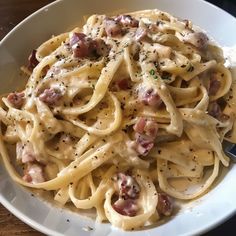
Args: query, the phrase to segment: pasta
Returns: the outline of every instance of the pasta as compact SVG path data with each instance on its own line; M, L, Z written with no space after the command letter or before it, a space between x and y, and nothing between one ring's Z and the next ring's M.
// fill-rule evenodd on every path
M29 58L29 65L21 69L30 76L23 91L3 95L0 110L1 131L0 140L0 150L4 164L12 179L23 186L50 191L56 201L63 205L71 203L78 209L95 209L98 222L109 221L113 225L128 231L156 222L161 218L172 214L175 199L190 200L200 196L208 191L219 174L220 165L229 166L229 159L222 150L223 139L236 143L235 120L236 113L235 92L235 83L229 70L225 67L221 49L210 41L206 34L193 26L189 20L181 20L159 10L146 10L109 18L104 15L91 15L84 26L51 38L33 51ZM15 155L8 153L13 146Z

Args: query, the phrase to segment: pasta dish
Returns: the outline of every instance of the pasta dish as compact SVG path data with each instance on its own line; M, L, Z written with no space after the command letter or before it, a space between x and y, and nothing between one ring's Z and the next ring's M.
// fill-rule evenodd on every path
M172 215L175 207L175 199L191 200L207 192L219 174L221 166L229 167L229 159L222 150L223 139L236 143L236 130L235 119L236 113L235 92L236 86L229 69L224 66L224 60L221 48L211 42L205 32L193 26L191 21L179 19L159 10L145 10L117 16L95 15L90 16L83 28L76 28L70 32L54 36L31 52L28 65L21 69L30 77L23 90L2 95L0 110L0 122L1 126L0 151L5 166L12 179L23 186L49 191L60 205L73 204L79 209L95 209L97 222L109 221L112 225L127 230L137 229L143 226L153 224L163 217Z

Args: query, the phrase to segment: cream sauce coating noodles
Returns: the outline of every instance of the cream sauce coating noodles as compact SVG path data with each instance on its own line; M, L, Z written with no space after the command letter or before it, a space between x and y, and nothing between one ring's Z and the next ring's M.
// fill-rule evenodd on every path
M171 215L175 199L191 200L207 192L218 176L220 166L229 166L229 159L222 150L222 141L226 139L236 143L235 117L236 113L235 82L229 70L225 67L221 49L209 41L205 33L194 29L190 21L178 19L167 13L156 10L147 10L111 17L100 15L92 15L83 27L51 38L33 51L29 58L29 66L21 68L30 76L23 91L18 91L2 96L0 111L1 130L0 149L4 164L13 180L26 187L51 191L54 195L54 200L64 205L70 202L80 209L96 209L97 221L108 221L112 224L125 230L130 230L154 223L162 217ZM16 152L16 159L8 155L8 145L14 145ZM185 181L185 188L179 188L176 182ZM18 170L15 165L22 167L22 171Z

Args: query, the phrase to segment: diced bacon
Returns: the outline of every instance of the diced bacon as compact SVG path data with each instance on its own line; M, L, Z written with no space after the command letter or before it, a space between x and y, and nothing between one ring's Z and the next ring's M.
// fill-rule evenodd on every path
M183 37L183 41L191 44L196 47L196 48L201 49L205 48L207 44L209 39L208 38L206 34L202 32L192 32L185 34Z
M119 196L123 199L137 199L139 196L140 188L138 184L135 179L131 176L123 173L118 173L117 176L117 181L119 192Z
M81 58L83 58L93 56L106 56L109 52L110 49L108 45L101 39L97 39L93 40L89 37L82 33L73 33L70 39L70 47L72 48L74 57Z
M32 71L39 63L39 62L36 57L37 50L34 49L30 55L28 59L28 69Z
M50 89L45 89L39 96L40 101L41 101L51 106L54 105L56 105L62 96L62 94L61 90L53 88L48 88Z
M113 207L118 213L122 215L129 216L131 217L136 215L138 210L138 206L135 200L131 199L123 200L125 199L118 199L113 205Z
M120 90L126 90L130 88L129 79L122 79L117 81L117 85Z
M118 173L116 176L118 192L119 192L119 199L113 204L113 208L119 213L123 215L130 216L134 216L136 215L139 208L136 199L138 199L139 198L140 188L138 184L135 179L131 176L127 174L122 173Z
M24 92L13 92L15 93L10 93L7 97L7 99L14 107L19 109L20 108L23 106L25 100L25 96Z
M73 51L73 53L74 57L81 58L88 57L91 52L91 45L92 41L90 37L89 39L85 34L81 33L73 33L70 39L70 43L69 43Z
M147 29L142 28L138 28L136 31L135 36L135 40L138 41L142 41L146 38L148 33L147 30Z
M144 132L144 127L145 129L146 123L147 123L145 118L141 117L133 127L134 131L135 131L141 134Z
M37 183L41 183L45 181L43 170L43 167L39 164L34 163L34 164L29 163L25 171L25 175L23 176L23 180L24 180L31 183L35 184Z
M154 146L154 139L146 135L142 135L137 133L135 134L136 138L136 144L135 149L140 155L144 156L148 155L148 154L150 151Z
M113 37L120 35L122 33L122 29L121 24L113 19L109 18L106 18L105 21L105 31L108 36Z
M32 178L31 175L30 175L27 173L21 178L25 181L31 183L32 182Z
M69 46L70 44L71 48L73 46L80 41L85 39L86 37L87 36L83 33L78 33L74 32L70 38Z
M215 73L214 72L211 76L209 85L208 94L211 96L217 95L216 94L218 91L221 85L221 83L217 78L217 74Z
M147 91L141 91L139 94L139 99L146 105L152 106L153 107L157 107L157 108L161 105L162 101L159 95L152 89L148 89Z
M17 160L21 160L22 163L26 163L35 161L36 159L36 158L33 148L32 144L27 142L27 143L18 142L16 145L16 156Z
M158 200L157 209L159 214L166 216L170 216L173 210L173 207L172 200L167 194L163 193L158 193Z
M157 122L151 120L147 120L144 130L146 135L150 137L155 138L157 135L158 130L158 126Z
M115 18L116 19L110 18L106 18L105 21L105 31L108 36L113 37L120 35L124 32L123 31L122 27L138 27L139 23L139 21L129 15L121 15Z
M155 121L141 117L142 118L139 118L137 122L133 127L134 131L136 132L135 135L135 142L133 145L133 149L138 153L141 155L146 156L154 146L154 141L157 135L158 129L158 125Z
M138 27L139 23L139 21L129 15L120 15L114 19L116 20L114 21L121 23L123 26L128 27Z
M146 119L142 117L141 117L134 126L133 129L140 134L144 134L143 133L150 137L154 139L156 137L158 129L158 125L155 121Z

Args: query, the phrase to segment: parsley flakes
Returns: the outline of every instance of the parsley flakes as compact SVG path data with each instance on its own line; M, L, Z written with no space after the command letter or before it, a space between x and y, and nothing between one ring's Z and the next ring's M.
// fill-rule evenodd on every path
M158 78L159 77L155 74L155 70L153 69L152 68L149 72L150 76L151 74L152 76L156 81Z
M149 71L150 75L155 75L155 73L154 69L152 69Z

